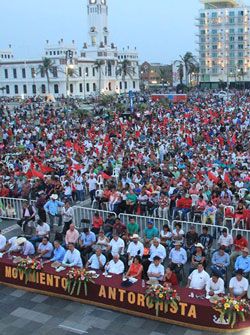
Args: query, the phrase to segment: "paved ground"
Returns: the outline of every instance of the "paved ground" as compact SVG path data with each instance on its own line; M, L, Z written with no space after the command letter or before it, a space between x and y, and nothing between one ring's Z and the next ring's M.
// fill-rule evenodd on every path
M141 318L132 317L128 315L123 314L57 298L49 297L20 290L13 289L0 285L0 335L59 335L80 334L103 335L130 335L138 332L142 335L217 335L214 333L202 332L187 329ZM7 238L21 233L19 228L13 221L6 222L5 220L1 224L2 231ZM250 332L233 333L239 335L250 335Z

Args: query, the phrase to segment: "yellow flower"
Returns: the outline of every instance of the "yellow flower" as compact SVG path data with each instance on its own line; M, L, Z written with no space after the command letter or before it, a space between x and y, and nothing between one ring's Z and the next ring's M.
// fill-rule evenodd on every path
M234 307L236 311L239 311L239 305L237 303Z
M230 308L230 306L227 302L226 304L225 302L224 307L226 309Z
M163 298L163 294L159 294L159 298Z

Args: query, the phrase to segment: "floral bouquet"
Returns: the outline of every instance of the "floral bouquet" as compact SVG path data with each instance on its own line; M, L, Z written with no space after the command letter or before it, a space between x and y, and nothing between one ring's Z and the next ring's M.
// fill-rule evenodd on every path
M86 297L87 295L87 283L90 282L94 283L93 278L94 278L93 273L89 272L85 269L70 269L67 274L67 279L66 288L65 290L71 295L73 294L77 286L77 295L81 294L80 293L81 287L83 283L84 286L84 292Z
M180 298L177 294L176 290L173 289L169 287L164 287L160 285L151 285L146 291L145 297L150 304L154 303L157 317L159 314L159 306L162 302L164 306L164 312L166 313L168 310L168 306L171 305L175 306L178 310L178 306L180 299Z
M37 272L42 270L43 266L41 262L35 259L25 258L27 259L23 259L19 262L17 264L18 271L21 273L24 273L25 277L25 284L27 284L29 280L30 274L34 274L37 275Z
M235 324L236 324L237 318L240 318L244 323L246 314L250 314L250 303L245 299L243 299L233 298L229 296L226 296L222 298L223 299L213 301L213 304L217 305L213 308L217 311L220 312L220 319L221 321L225 320L226 315L228 317L227 321L231 328L234 328Z

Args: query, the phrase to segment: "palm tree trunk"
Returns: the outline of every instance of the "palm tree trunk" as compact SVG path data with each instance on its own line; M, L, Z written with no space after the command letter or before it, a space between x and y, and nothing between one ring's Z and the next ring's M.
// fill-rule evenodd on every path
M46 71L47 86L48 94L50 94L50 81L48 71Z
M101 95L101 67L99 67L99 95Z

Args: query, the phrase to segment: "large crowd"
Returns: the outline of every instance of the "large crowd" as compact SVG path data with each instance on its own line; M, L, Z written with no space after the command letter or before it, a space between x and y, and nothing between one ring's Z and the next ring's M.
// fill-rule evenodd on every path
M250 218L249 131L250 119L249 115L250 97L248 93L236 92L226 101L211 93L196 92L190 95L187 102L175 104L170 103L162 105L148 100L144 111L136 107L133 114L123 114L112 105L113 111L104 117L74 112L73 106L60 102L53 104L34 99L12 106L3 100L0 104L0 197L25 199L22 216L18 222L22 229L30 228L29 237L14 237L14 241L5 241L2 250L8 250L12 247L32 256L35 252L41 257L79 266L85 265L115 273L126 273L133 276L166 281L168 277L179 283L185 278L190 287L194 284L203 289L208 281L206 269L210 269L215 277L227 280L227 268L241 276L250 272L250 264L248 256L248 241L239 233L235 239L229 234L227 228L250 230ZM81 231L75 228L72 205L82 206L89 198L92 207L117 214L126 213L130 215L129 223L125 225L112 213L105 221L97 212L89 226ZM189 231L184 231L178 222L173 229L166 224L159 230L149 218L147 228L142 231L136 221L136 215L183 221L203 222L203 233L198 235L193 225ZM0 211L4 217L15 218L15 210L9 202L5 206L1 201ZM206 225L222 226L218 237L209 235ZM57 229L54 245L50 241L56 223L63 230ZM204 280L196 281L202 271ZM217 246L212 252L212 244ZM186 278L185 272L191 273Z

